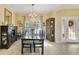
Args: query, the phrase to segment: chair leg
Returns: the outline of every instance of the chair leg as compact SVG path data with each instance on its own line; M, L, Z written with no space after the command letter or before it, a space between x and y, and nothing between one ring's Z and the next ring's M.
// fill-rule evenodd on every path
M42 45L42 56L44 53L44 47Z
M32 46L30 44L30 54L32 51Z
M22 55L23 53L23 48L22 46L21 53Z
M35 45L34 46L34 52L36 52Z

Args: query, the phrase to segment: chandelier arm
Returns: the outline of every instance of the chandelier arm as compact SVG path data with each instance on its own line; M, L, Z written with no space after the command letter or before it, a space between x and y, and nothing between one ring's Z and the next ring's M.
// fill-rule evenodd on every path
M30 15L29 13L29 19L37 19L37 16L34 12L34 5L36 4L32 4L32 11Z

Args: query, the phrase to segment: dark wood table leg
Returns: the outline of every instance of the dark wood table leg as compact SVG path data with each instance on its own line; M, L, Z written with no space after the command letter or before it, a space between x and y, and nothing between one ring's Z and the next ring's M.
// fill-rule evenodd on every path
M34 41L36 40L33 40L33 48L34 50L33 50L35 54L35 50L36 51Z
M42 49L42 56L44 53L44 42L43 40Z
M21 49L21 54L23 54L23 39L21 43L22 44Z

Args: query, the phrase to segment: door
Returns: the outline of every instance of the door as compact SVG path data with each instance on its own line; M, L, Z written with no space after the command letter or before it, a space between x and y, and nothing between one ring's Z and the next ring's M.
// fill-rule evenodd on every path
M62 17L62 41L65 42L68 40L68 35L69 37L68 32L68 21L66 17Z
M62 33L63 33L62 37L62 41L67 42L78 42L79 34L79 17L77 16L65 16L63 17L62 18Z

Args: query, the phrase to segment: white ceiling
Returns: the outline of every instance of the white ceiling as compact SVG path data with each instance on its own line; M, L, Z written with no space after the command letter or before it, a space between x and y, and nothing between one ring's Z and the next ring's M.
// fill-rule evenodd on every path
M59 7L60 9L60 5L65 9L78 8L79 8L79 4L36 4L33 6L33 10L35 13L44 14L48 13L55 10L55 9ZM9 5L15 12L20 13L31 13L32 11L32 4L9 4Z
M75 9L79 8L79 4L64 4L63 7L67 9Z
M56 4L35 4L33 7L33 11L40 14L45 14L49 12L53 11L60 5ZM15 12L20 13L31 13L32 9L32 5L30 4L11 4L9 5Z

